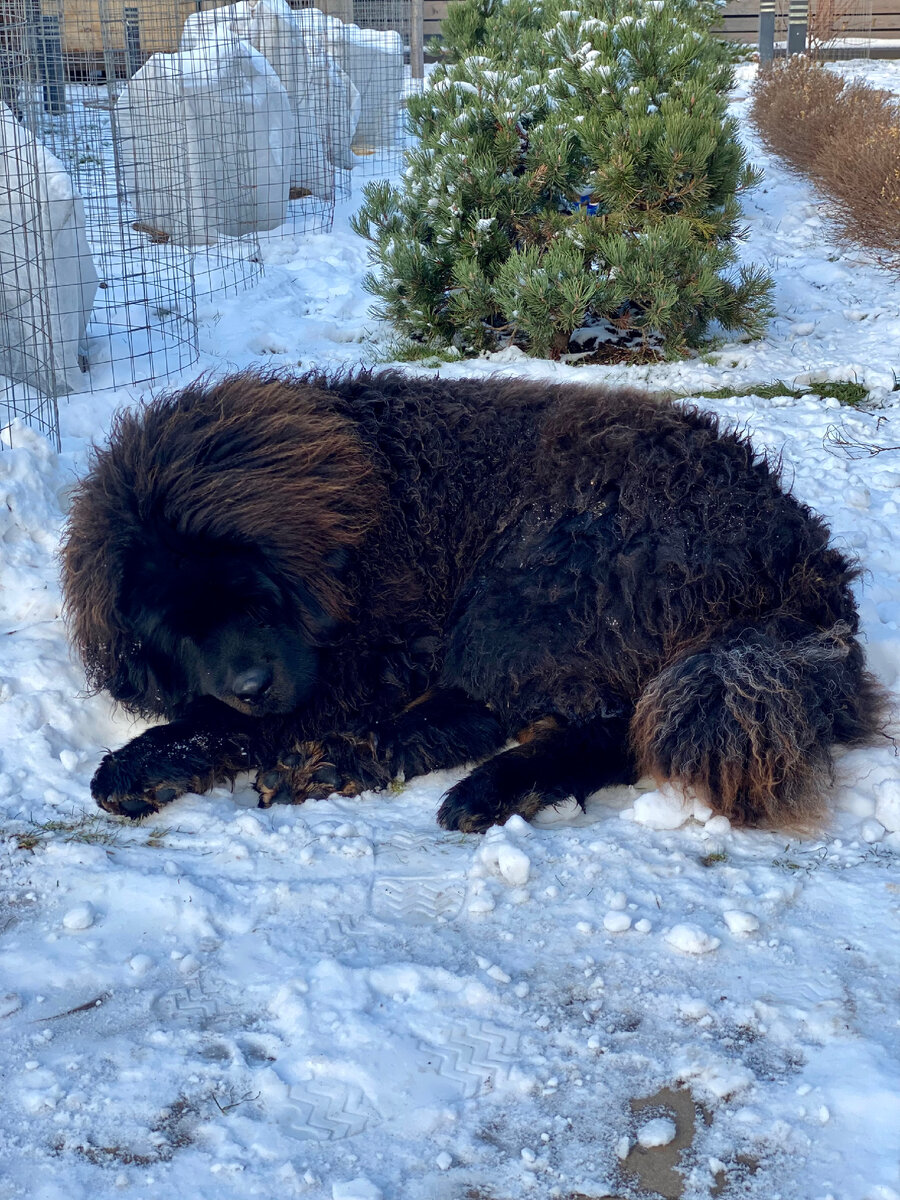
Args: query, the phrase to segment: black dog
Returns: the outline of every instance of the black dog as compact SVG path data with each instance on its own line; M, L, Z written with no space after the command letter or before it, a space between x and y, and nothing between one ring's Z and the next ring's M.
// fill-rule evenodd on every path
M337 378L242 374L217 382L203 381L120 418L75 497L64 553L64 583L71 626L92 682L135 712L168 719L102 760L91 789L101 807L138 818L179 796L254 770L261 805L383 787L393 778L483 760L445 799L438 818L445 827L472 831L649 772L690 785L735 822L790 825L816 815L831 775L831 744L869 741L878 725L879 690L864 669L851 584L857 571L829 542L824 522L780 488L776 472L740 435L719 432L714 417L633 392L499 380L446 382L388 372Z

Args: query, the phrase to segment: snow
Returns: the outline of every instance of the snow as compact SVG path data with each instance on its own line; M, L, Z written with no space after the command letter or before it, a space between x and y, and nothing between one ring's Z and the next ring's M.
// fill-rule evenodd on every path
M656 1118L647 1122L638 1130L637 1141L644 1149L666 1146L674 1140L677 1132L675 1122L667 1118Z
M730 932L743 934L758 931L760 924L759 920L754 914L738 910L726 910L723 914L724 920Z
M875 788L875 816L884 828L891 832L900 831L900 776L879 782Z
M692 807L678 784L665 784L658 790L646 793L638 797L631 809L625 811L629 818L650 829L659 830L680 828L692 814Z
M335 1183L332 1187L332 1200L382 1200L383 1191L364 1177L360 1177L345 1183Z
M88 901L71 908L63 917L62 924L67 931L78 932L88 929L95 923L95 910Z
M695 924L689 923L679 923L665 933L665 941L675 949L685 954L698 955L708 954L718 948L721 943L720 939L710 934Z
M477 838L440 831L433 820L441 796L462 771L413 780L397 793L257 811L249 783L178 801L153 821L134 827L93 809L87 785L100 755L144 727L86 690L60 621L56 552L69 491L116 409L145 395L136 387L74 395L61 409L62 453L19 426L0 456L0 858L0 1199L108 1200L383 1197L387 1200L508 1200L639 1195L630 1151L650 1123L675 1121L667 1093L703 1106L679 1165L686 1200L705 1200L722 1170L728 1195L758 1200L896 1200L900 1193L900 1043L896 983L900 969L900 766L890 742L839 755L830 818L807 834L739 830L672 787L619 787ZM779 455L794 492L828 518L837 544L863 559L858 591L868 659L890 688L900 678L900 393L893 391L900 341L900 288L871 254L834 245L823 202L746 137L767 181L746 199L746 261L764 261L775 275L778 315L763 341L723 343L700 358L648 367L583 367L528 359L516 351L444 367L444 374L641 382L691 395L726 384L747 394L702 403ZM358 199L341 205L333 233L293 239L274 232L262 239L266 274L252 290L204 302L197 372L250 365L336 367L389 358L390 334L368 316L366 247L347 226ZM849 411L816 396L757 398L752 384L853 378L867 384L878 407ZM900 91L900 63L855 64L877 86ZM746 66L732 107L741 119L753 67ZM881 453L842 449L833 434Z

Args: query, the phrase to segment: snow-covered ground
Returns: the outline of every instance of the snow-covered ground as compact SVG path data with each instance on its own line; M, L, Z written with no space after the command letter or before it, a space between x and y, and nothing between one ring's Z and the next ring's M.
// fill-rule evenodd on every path
M653 1195L794 1200L898 1200L900 1190L900 761L889 743L841 758L832 818L814 838L736 830L670 794L622 787L529 826L517 819L481 838L441 832L433 816L453 773L418 779L396 794L257 811L248 785L176 802L159 821L131 827L93 809L87 785L102 749L128 740L137 727L100 697L88 697L62 628L55 556L68 490L116 407L140 396L135 388L73 397L62 409L62 455L25 429L0 456L0 870L0 1200L319 1198L323 1200L504 1200ZM762 400L751 395L707 404L777 454L796 493L829 517L837 543L859 554L866 568L859 595L871 665L891 688L900 681L900 392L900 281L865 254L835 248L818 198L747 137L768 178L747 201L747 259L768 264L776 277L778 316L764 342L728 345L703 359L640 369L561 366L511 353L445 368L445 373L641 381L689 392L725 385L855 378L871 386L878 408L854 412L818 398ZM366 247L349 231L347 202L331 234L266 244L267 274L253 290L203 308L199 370L252 363L334 366L372 360L388 341L367 316ZM898 92L900 63L840 64ZM833 430L885 452L852 456L834 444ZM734 104L743 113L749 66Z

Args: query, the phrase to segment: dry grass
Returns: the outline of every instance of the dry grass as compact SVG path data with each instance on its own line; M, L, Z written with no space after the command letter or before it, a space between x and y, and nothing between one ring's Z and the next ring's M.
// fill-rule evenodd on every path
M795 167L809 175L832 201L832 215L841 236L893 256L900 255L900 112L894 96L857 81L845 83L837 75L799 56L761 72L754 87L750 118L767 146Z

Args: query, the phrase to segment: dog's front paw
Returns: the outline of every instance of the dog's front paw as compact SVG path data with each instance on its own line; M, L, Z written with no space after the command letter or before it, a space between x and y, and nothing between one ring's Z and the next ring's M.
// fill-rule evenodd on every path
M308 799L321 799L333 794L353 796L369 790L381 790L390 783L391 773L385 765L377 760L372 741L347 734L335 734L318 741L301 742L292 750L280 756L275 766L260 770L253 785L259 796L259 807L266 808L276 803L299 804Z
M137 820L159 811L161 807L190 790L192 780L178 777L166 770L152 771L142 759L130 755L126 746L122 751L108 753L102 760L91 782L91 793L98 806L110 813Z

